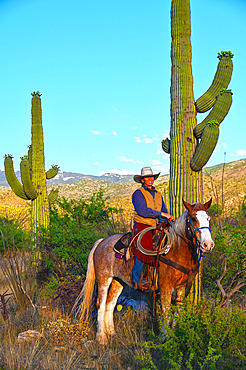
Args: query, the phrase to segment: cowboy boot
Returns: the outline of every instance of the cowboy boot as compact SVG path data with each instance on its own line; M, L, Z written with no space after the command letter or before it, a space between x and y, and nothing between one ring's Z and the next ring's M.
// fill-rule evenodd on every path
M149 281L147 281L143 280L144 274L143 276L143 271L140 276L140 278L137 284L135 285L137 285L137 289L141 291L145 291L149 289L150 288L150 284Z

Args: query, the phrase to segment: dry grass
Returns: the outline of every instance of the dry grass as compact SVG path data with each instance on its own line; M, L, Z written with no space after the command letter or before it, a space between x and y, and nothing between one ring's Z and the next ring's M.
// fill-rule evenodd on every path
M15 195L13 191L12 190L2 186L0 186L0 217L5 217L11 219L16 219L20 224L23 227L28 229L29 228L30 220L30 202L22 199Z
M10 318L7 322L0 321L0 368L8 370L17 369L130 369L141 369L135 357L143 355L143 349L139 346L146 338L147 328L150 328L151 318L149 314L144 310L136 312L130 308L126 308L119 312L115 311L115 324L117 333L110 341L107 347L102 347L95 339L95 323L81 323L77 322L70 317L61 313L56 309L53 310L49 308L43 312L35 313L30 309L23 312L13 312ZM29 329L40 331L43 335L38 339L33 341L18 343L17 338L19 333Z
M15 369L101 369L142 369L136 357L143 355L143 349L140 344L149 339L148 329L153 330L153 321L151 315L144 310L135 311L128 307L124 307L122 311L114 313L116 334L106 347L101 347L95 339L96 328L95 319L90 322L79 322L58 309L48 305L47 308L42 308L48 302L36 302L36 309L33 305L31 291L33 293L34 275L32 270L26 271L29 267L27 255L17 255L11 254L10 258L2 261L5 265L5 272L0 275L0 291L1 295L11 284L11 280L6 277L12 273L13 279L12 289L14 293L14 283L18 281L15 297L11 298L8 304L9 317L7 321L0 316L0 369L10 370ZM235 167L226 166L224 176L224 198L226 214L232 212L234 206L236 212L241 204L246 193L245 176L246 165L244 160ZM122 226L128 228L131 211L131 193L137 187L135 183L128 184L106 185L105 195L111 195L111 200L114 205L124 209ZM0 212L6 213L28 211L24 204L18 203L9 190L3 194L2 199L6 208L0 208ZM69 199L78 196L83 197L85 191L89 190L81 184L77 184L64 187L64 195ZM39 339L21 343L17 342L18 334L27 330L36 330L42 334ZM219 199L221 199L221 189L222 167L209 172L216 186ZM168 185L168 177L157 179L157 189L162 192L167 203ZM204 176L204 199L207 200L213 193L209 176ZM91 180L87 185L101 186L100 182L96 183ZM112 228L118 228L118 220L113 220ZM10 198L14 202L9 209L7 203ZM20 271L15 275L15 267ZM24 279L24 275L29 277L29 281ZM31 300L26 299L27 293ZM19 303L24 299L24 305ZM93 187L93 191L99 191Z

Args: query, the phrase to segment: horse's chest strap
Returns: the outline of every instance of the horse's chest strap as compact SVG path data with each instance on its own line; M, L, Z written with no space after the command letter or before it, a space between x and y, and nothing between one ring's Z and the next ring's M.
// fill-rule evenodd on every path
M199 263L193 268L187 268L167 258L162 255L160 255L159 258L160 261L182 272L188 275L192 275L196 273L198 271L199 267Z
M192 284L193 279L195 275L199 269L200 263L199 265L199 260L198 262L195 266L194 268L187 268L173 261L168 259L162 255L160 255L159 258L160 261L182 272L188 275L188 279L185 291L185 298L189 294Z

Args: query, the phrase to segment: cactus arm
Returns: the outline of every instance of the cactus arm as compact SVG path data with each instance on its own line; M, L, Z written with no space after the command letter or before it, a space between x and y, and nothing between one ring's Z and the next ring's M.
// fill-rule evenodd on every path
M170 141L167 137L166 139L162 140L162 143L161 141L163 151L164 151L169 154L170 152Z
M218 123L221 123L228 113L231 105L232 103L232 94L231 90L224 90L226 89L222 90L215 103L212 109L206 118L194 128L194 135L197 139L201 138L202 132L205 127L206 127L207 123L214 120L218 121Z
M24 191L28 198L29 199L33 200L37 198L37 193L31 180L30 173L29 162L28 158L23 158L21 161L20 166L21 174L21 178L23 186Z
M29 145L28 150L28 159L29 163L30 177L32 180L32 145Z
M52 189L49 195L48 196L50 206L53 202L54 203L58 196L58 189Z
M190 164L192 170L195 171L200 171L202 168L208 161L217 143L219 135L219 123L216 121L210 121L212 122L208 122L202 133L201 140L198 144L195 151Z
M207 91L195 102L197 112L202 113L207 111L212 108L221 89L226 89L229 84L231 78L233 67L233 63L231 59L233 56L233 54L226 52L222 52L223 54L219 54L219 59L220 59L214 79L211 85ZM229 56L223 56L227 54Z
M7 181L14 193L21 198L26 200L30 200L30 199L26 194L24 190L23 186L19 181L16 176L15 171L14 173L13 162L12 157L6 154L4 162L5 169L5 173Z
M46 172L46 179L50 179L55 177L58 174L59 168L57 165L52 165L52 167L47 171Z

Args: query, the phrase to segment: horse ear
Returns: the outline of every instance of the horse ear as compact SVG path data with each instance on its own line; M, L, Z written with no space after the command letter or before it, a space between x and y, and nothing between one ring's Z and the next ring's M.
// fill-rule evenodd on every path
M212 201L212 196L209 201L204 204L205 209L209 209L211 205Z
M188 203L183 199L182 200L184 205L187 210L190 211L192 210L193 206Z

